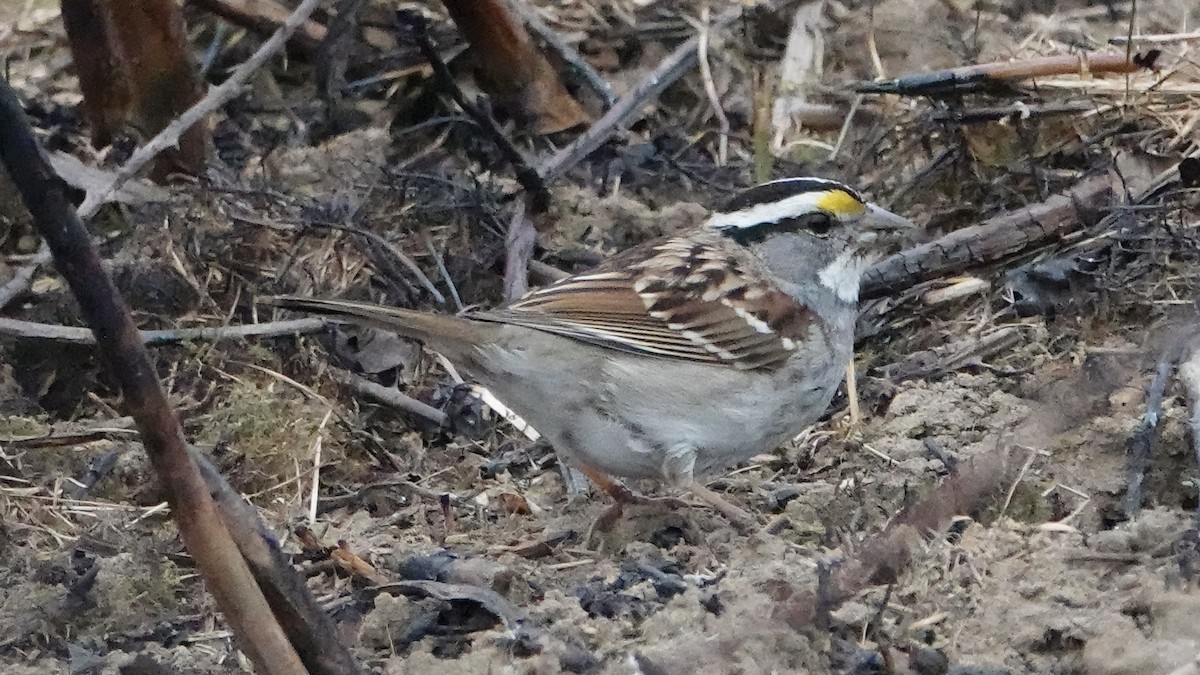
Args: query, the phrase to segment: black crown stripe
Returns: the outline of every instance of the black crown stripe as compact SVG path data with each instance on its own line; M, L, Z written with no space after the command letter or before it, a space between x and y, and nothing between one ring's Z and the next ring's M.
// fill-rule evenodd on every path
M744 190L731 199L722 211L728 214L761 205L780 201L803 193L843 190L859 201L864 201L858 192L839 182L827 179L808 177L782 179L761 184Z

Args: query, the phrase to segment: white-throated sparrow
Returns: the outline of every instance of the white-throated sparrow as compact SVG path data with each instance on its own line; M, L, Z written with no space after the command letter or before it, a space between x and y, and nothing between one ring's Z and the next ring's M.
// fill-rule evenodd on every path
M581 469L620 502L638 498L606 477L654 478L689 487L734 518L741 512L692 481L694 476L727 466L778 446L818 419L826 409L851 358L860 275L871 260L880 231L914 227L909 221L864 201L855 191L838 182L814 178L789 178L748 188L695 230L643 244L611 258L597 268L533 291L506 307L451 316L351 302L288 297L273 299L274 305L337 317L418 339L448 358L541 432L565 460Z

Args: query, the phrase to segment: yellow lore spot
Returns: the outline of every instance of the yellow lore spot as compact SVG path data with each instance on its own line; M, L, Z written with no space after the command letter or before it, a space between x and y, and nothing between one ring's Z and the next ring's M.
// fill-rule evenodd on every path
M816 202L816 206L823 211L840 217L860 215L867 207L848 192L838 189L823 192Z

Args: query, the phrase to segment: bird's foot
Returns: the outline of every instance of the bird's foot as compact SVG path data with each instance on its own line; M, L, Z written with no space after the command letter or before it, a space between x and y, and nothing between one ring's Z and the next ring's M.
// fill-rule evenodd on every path
M672 497L651 497L640 494L619 483L614 483L620 490L608 493L614 498L614 503L605 509L592 525L589 531L589 540L594 532L608 532L626 514L627 510L634 508L648 514L658 515L688 506L686 502Z

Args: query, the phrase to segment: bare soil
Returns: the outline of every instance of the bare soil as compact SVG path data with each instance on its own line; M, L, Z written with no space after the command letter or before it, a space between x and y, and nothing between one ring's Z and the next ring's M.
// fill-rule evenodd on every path
M861 423L851 424L841 395L825 420L790 444L710 481L772 531L743 535L701 505L669 513L634 513L592 541L584 538L607 499L598 493L570 495L553 454L462 392L442 364L403 341L342 327L314 335L155 348L153 357L192 442L212 457L278 536L366 669L381 673L1167 673L1193 662L1200 650L1200 596L1195 587L1197 485L1188 399L1179 384L1168 385L1138 513L1128 514L1128 443L1145 413L1145 392L1171 335L1194 320L1197 205L1195 197L1142 214L1154 235L1126 243L1051 313L1020 317L1003 285L1009 261L971 272L991 285L981 294L934 306L919 298L937 283L903 291L859 346ZM398 134L439 103L428 80L404 81L392 98L363 96L368 124L321 141L304 137L301 122L318 117L305 65L275 63L250 94L216 122L221 169L203 181L171 185L169 201L113 207L103 254L143 328L170 328L270 320L253 297L285 292L361 298L445 311L386 251L330 223L376 232L415 260L442 293L472 305L499 303L512 180L469 124ZM118 396L87 346L0 337L0 663L6 673L224 673L248 670L180 542ZM812 134L790 149L775 172L841 175L940 232L1043 199L1120 156L1144 158L1129 175L1143 178L1158 166L1145 156L1176 158L1195 149L1195 107L1145 96L1124 109L1117 94L1080 92L1096 104L1095 115L1023 125L1018 139L999 125L948 130L930 123L926 101L892 100L885 123L850 128L841 159L826 160L838 133ZM571 271L636 242L693 224L754 171L748 128L742 128L730 166L714 166L715 135L697 76L674 87L644 122L552 190L552 207L539 258ZM824 81L839 84L874 76L868 34L889 75L1101 43L1127 31L1128 5L1034 2L979 15L952 2L885 0L868 22L866 4L831 9ZM824 572L853 557L899 513L955 476L957 468L1003 451L1021 468L983 504L909 540L910 560L895 575L821 611L810 626L789 620L788 607L819 590ZM88 157L59 27L50 15L15 14L31 47L12 63L14 85L41 110L36 120L61 146ZM447 598L380 594L302 547L292 532L300 525L368 561L387 579L429 579L495 593ZM888 375L915 352L1009 328L1020 336L1008 347L906 380ZM335 382L330 365L363 374L449 412L449 430L356 396ZM78 326L78 313L61 281L47 269L6 317ZM734 116L753 117L745 46L730 38L713 74ZM615 39L613 82L631 81L676 43L657 37L638 49ZM1164 0L1138 3L1141 32L1172 32L1186 25L1186 10ZM37 246L15 223L0 241L0 279ZM1165 47L1181 82L1200 81L1184 47ZM235 65L245 50L235 44L218 64ZM200 35L211 39L211 18L195 17ZM79 488L107 455L94 487ZM564 2L563 20L589 15ZM934 161L948 147L956 153L949 164ZM608 43L591 37L597 61ZM315 477L319 508L309 519Z

